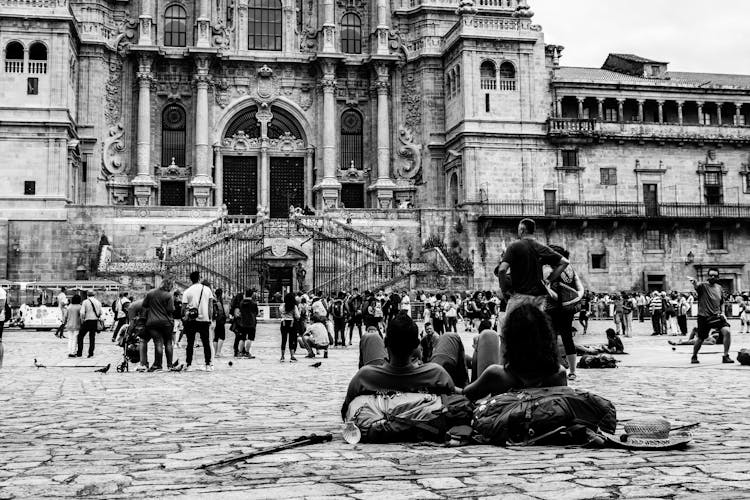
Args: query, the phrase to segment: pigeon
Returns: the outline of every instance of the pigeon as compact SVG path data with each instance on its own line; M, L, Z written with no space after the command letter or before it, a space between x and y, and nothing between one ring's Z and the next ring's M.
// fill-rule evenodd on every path
M233 362L231 360L228 362L228 366L232 367L233 366Z
M95 371L95 372L105 374L108 372L111 366L111 364L109 364L104 367L96 370Z
M320 368L318 367L322 366L322 362L317 362L315 363L309 366L316 368Z
M37 359L35 357L34 359L34 364L37 369L42 368L46 368L46 366L42 364L38 363Z

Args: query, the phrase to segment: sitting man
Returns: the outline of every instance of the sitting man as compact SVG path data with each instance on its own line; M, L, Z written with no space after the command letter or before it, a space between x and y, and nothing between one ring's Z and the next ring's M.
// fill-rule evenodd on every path
M365 359L372 359L378 356L369 350L380 350L384 345L387 349L389 361L385 364L378 366L373 365L363 366L350 381L342 410L342 416L345 421L349 405L357 396L381 393L392 391L410 393L453 394L456 388L449 374L440 366L434 363L428 363L418 366L412 363L412 356L419 343L419 334L417 326L404 312L400 312L390 323L385 342L378 336L372 336L372 341L364 354Z
M532 304L524 304L515 308L506 316L503 328L503 337L506 343L504 365L497 364L500 359L499 337L496 332L490 330L481 333L477 342L476 369L479 377L461 391L467 398L474 401L489 395L494 395L517 389L562 386L567 385L566 371L560 364L556 336L545 313Z
M324 323L314 322L309 325L307 330L299 339L299 345L308 351L306 358L315 358L315 353L312 349L320 350L324 350L324 358L328 358L328 354L329 340L328 331Z
M384 344L382 336L376 327L372 326L367 328L366 333L361 338L359 345L359 364L358 368L369 365L379 366L385 364L388 357Z

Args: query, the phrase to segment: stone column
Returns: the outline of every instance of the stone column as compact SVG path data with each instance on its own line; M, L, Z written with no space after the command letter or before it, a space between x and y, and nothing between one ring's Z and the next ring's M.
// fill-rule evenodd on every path
M625 99L617 99L618 107L618 122L623 122L624 120L624 103Z
M723 103L716 103L717 111L717 125L721 126L722 124L722 109Z
M234 23L237 28L238 46L239 50L248 50L248 42L249 30L247 16L248 18L248 0L238 0L237 5L238 5L237 12L238 20Z
M600 120L604 120L604 99L602 98L597 98L598 112L598 119Z
M324 23L322 29L323 37L322 52L327 53L337 52L335 42L335 37L336 25L334 17L334 0L323 0L322 4L324 16Z
M377 43L376 55L385 55L389 54L388 37L389 28L387 18L388 0L377 0L377 25L376 29Z
M151 144L150 139L151 135L150 124L150 88L153 78L151 71L151 57L144 55L139 57L139 67L137 75L139 89L137 127L136 149L137 161L136 159L137 175L133 180L135 203L139 205L148 205L152 203L153 192L156 187L156 183L150 171L150 154Z
M735 106L735 126L737 126L741 125L741 116L742 118L741 111L742 103L736 101Z
M679 125L683 125L684 121L683 109L684 103L683 101L677 101L678 113L678 121Z
M658 110L658 121L661 125L664 121L663 108L665 101L661 100L657 100Z
M270 170L268 137L261 137L260 160L260 170L258 178L259 190L259 203L265 213L270 217Z
M697 106L697 110L698 114L699 125L704 125L703 108L704 103L699 101L696 102Z
M141 9L139 17L139 32L138 45L147 46L153 45L153 42L151 34L152 28L152 13L153 7L150 0L141 0Z
M555 101L555 111L556 117L561 118L562 118L562 99L560 98L556 98Z
M376 192L379 208L391 208L393 200L393 195L395 184L390 176L390 121L388 91L389 87L389 67L385 64L380 64L376 67L377 75L376 89L377 95L377 180L369 189Z
M578 104L578 110L577 115L578 119L583 119L584 111L584 104L585 98L583 97L576 97Z
M323 94L323 134L322 143L323 177L315 189L321 193L322 208L337 208L341 185L336 176L336 153L335 149L336 139L336 118L335 93L336 87L335 72L335 64L331 62L323 62L323 77L320 83Z
M197 39L196 46L198 47L205 48L210 47L210 28L209 5L209 0L198 0L198 18L196 19L197 29Z
M193 190L193 197L195 206L208 206L209 197L214 186L211 177L211 161L208 140L208 121L209 117L208 100L208 79L209 58L205 56L196 56L196 73L194 77L196 88L195 142L195 157L194 176L190 184Z
M638 121L642 123L644 122L644 105L645 101L643 100L637 100L638 106Z
M215 205L220 207L223 203L223 158L220 145L216 145L213 147L214 155L214 165L215 173L214 177L216 189L215 190Z
M314 166L314 147L307 147L305 157L305 174L304 199L305 207L313 208L313 199L312 197L314 180L313 176Z

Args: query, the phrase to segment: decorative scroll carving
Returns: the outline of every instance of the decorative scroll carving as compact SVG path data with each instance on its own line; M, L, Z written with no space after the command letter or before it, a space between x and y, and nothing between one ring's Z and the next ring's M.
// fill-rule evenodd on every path
M109 47L118 52L118 54L123 55L128 46L134 41L139 24L137 19L126 18L120 22L117 27L117 35L108 43Z
M115 55L109 65L109 73L107 81L105 83L106 97L106 101L104 113L107 126L112 127L120 121L122 96L122 61L120 57Z
M414 144L414 137L412 131L402 125L399 129L399 139L403 146L398 148L397 153L398 158L397 165L397 173L400 178L415 181L421 180L421 160L422 144Z
M409 72L404 72L402 79L402 107L404 115L404 127L417 135L421 129L422 112L421 108L422 104L422 94L419 90L413 73Z
M120 175L126 173L126 168L123 164L121 154L125 149L125 144L122 138L124 134L124 130L121 122L119 122L109 129L108 135L103 142L103 173L108 178L115 175Z

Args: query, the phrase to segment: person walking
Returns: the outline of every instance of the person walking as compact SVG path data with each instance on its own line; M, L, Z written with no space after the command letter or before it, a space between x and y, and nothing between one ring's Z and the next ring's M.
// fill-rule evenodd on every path
M81 328L81 317L80 313L82 300L80 295L76 294L71 298L71 305L68 306L65 311L63 325L68 338L68 357L73 358L77 357L77 341Z
M349 327L349 344L351 347L353 340L353 334L354 326L357 325L360 340L362 336L363 314L363 307L364 301L357 288L355 287L352 292L352 294L347 304L347 315L349 319L348 325Z
M4 356L3 335L4 325L6 321L10 320L8 312L11 308L7 307L8 303L7 293L4 287L0 286L0 369L2 369Z
M444 303L445 319L445 331L448 332L458 333L457 331L458 317L458 306L455 295L449 295L448 300Z
M214 357L223 357L222 352L223 345L226 337L226 322L227 316L225 307L223 303L223 290L220 288L215 291L215 300L213 303L213 316L215 321L213 345L214 345Z
M284 303L280 309L281 315L281 355L280 362L285 362L285 351L288 341L290 357L290 362L298 362L295 356L297 340L297 330L300 320L300 314L294 293L287 293L284 297Z
M658 292L654 291L650 299L649 304L649 309L651 317L652 327L653 331L652 336L662 335L662 298Z
M82 324L80 331L77 337L77 357L81 357L83 352L83 343L87 333L89 336L89 341L88 358L94 357L95 347L95 337L98 330L98 323L102 313L102 305L96 297L96 292L92 290L87 291L88 298L82 302L80 313Z
M175 290L173 294L174 311L173 314L173 349L179 347L183 334L184 336L182 317L182 295L179 290Z
M188 344L186 350L186 370L190 369L192 364L196 334L200 335L200 340L203 347L205 368L206 371L214 371L209 333L211 323L213 295L210 288L200 283L200 274L197 270L190 274L191 286L184 292L182 300L183 306L183 325Z
M331 302L331 314L334 326L334 347L339 346L339 338L342 347L346 347L346 324L347 320L346 311L346 306L344 302L345 295L343 292L339 292L336 298Z
M259 313L258 303L255 300L255 290L249 289L245 291L243 298L238 303L233 315L236 319L235 326L236 330L241 342L243 342L244 356L249 359L256 359L252 352L252 345L255 339L257 324L257 317ZM235 347L235 357L239 356L240 350Z
M731 343L731 334L728 321L723 311L724 295L723 287L719 283L719 270L715 268L708 268L708 281L700 283L694 278L688 278L698 294L698 327L697 337L695 341L691 363L698 364L698 352L712 329L719 330L723 340L724 353L722 359L722 363L734 363L729 354Z
M60 311L60 316L63 320L61 324L56 333L56 337L60 338L64 338L63 334L65 327L65 314L69 301L66 294L66 287L63 286L59 289L61 290L57 297L57 304Z
M686 295L684 294L680 294L678 302L677 313L677 321L679 329L681 335L687 335L688 330L687 323L687 317L689 306Z
M644 323L647 301L646 296L641 292L637 294L636 301L637 310L638 312L639 322Z
M147 338L141 342L141 357L147 359L146 351L148 339L153 341L155 354L153 363L148 372L163 371L162 360L166 352L167 369L173 370L173 322L174 302L172 292L174 281L169 278L164 278L158 288L154 288L146 294L142 306L146 313L146 326Z
M131 302L128 296L128 292L123 292L118 298L113 306L113 311L115 314L115 320L116 320L113 330L112 342L115 342L119 335L120 329L127 323L127 310Z

